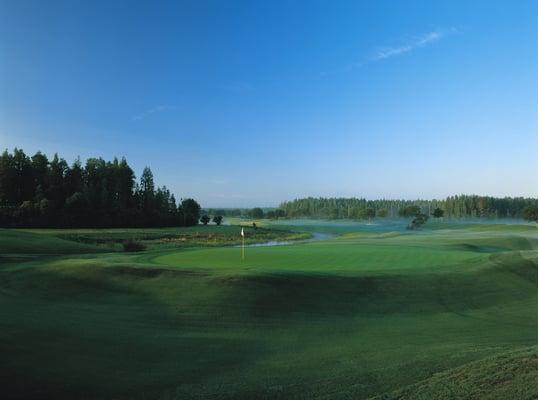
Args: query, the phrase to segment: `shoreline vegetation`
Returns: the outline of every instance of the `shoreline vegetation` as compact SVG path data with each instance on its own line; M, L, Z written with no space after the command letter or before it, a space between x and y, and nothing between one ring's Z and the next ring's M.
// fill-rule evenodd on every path
M312 237L312 233L276 227L259 227L235 225L210 225L206 226L200 225L192 227L168 228L143 228L65 229L49 229L45 228L27 229L12 229L17 232L25 232L55 237L59 239L95 246L110 251L121 251L124 243L128 241L139 242L148 250L174 248L215 247L222 246L233 246L242 244L240 233L243 227L245 234L244 245L260 244L270 242L292 242L306 240Z

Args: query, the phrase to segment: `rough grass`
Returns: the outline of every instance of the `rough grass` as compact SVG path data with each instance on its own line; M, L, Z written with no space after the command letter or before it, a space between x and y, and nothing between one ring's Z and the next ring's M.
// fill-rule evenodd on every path
M427 400L438 398L469 400L477 399L490 400L523 399L535 399L538 393L538 347L534 346L521 350L511 351L466 364L460 367L436 374L425 380L390 394L376 397L377 400Z
M37 233L0 228L0 256L15 255L51 255L74 254L102 252L103 250L91 245L83 244L61 239L53 236L45 236Z
M242 241L240 234L242 227L235 225L223 225L219 226L213 225L197 225L199 226L176 228L155 228L141 229L137 228L117 229L26 229L18 231L39 234L62 239L101 247L110 251L120 250L123 242L127 240L138 241L150 248L161 248L239 245ZM256 229L250 226L243 227L246 235L245 243L250 244L271 241L284 241L308 239L310 234L303 232L296 232L278 227L266 228L261 227Z
M116 253L92 253L97 247L34 233L0 235L0 246L35 257L0 264L0 374L4 398L107 399L216 399L289 398L362 399L371 397L456 399L461 392L475 399L492 392L491 399L536 398L536 346L538 342L538 279L537 252L532 249L538 230L525 230L509 226L490 229L473 227L442 228L416 233L359 232L325 241L284 246L247 248L245 261L241 261L240 248L229 247L184 249L158 247L139 254ZM49 256L36 256L45 248L49 248Z

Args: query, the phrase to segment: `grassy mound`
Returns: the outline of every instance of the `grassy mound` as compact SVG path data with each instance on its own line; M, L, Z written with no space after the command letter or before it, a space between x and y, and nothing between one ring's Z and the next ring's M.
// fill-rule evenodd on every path
M92 253L104 251L95 246L81 243L77 243L67 240L63 240L57 237L43 234L10 229L0 229L0 254L4 256L29 255L54 255L69 254Z
M521 350L514 351L466 364L460 367L436 374L425 380L387 395L383 395L372 399L381 400L428 400L432 399L443 400L455 399L462 400L472 400L476 399L487 400L534 399L538 397L538 347L534 346Z

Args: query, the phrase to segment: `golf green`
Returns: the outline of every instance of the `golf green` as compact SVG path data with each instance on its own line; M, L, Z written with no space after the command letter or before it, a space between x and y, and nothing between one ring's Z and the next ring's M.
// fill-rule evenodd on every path
M106 247L63 240L50 231L0 231L0 339L2 390L8 398L46 397L59 398L117 399L346 398L481 398L502 399L537 395L538 319L538 229L530 225L436 224L417 232L332 226L330 239L275 246L246 247L243 261L240 247L159 247L140 253L107 252ZM487 395L481 391L488 381Z

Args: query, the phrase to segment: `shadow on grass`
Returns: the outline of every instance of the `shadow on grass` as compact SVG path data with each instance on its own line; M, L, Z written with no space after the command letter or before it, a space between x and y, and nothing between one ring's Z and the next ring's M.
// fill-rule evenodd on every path
M427 315L453 313L460 315L484 307L524 300L536 296L538 278L537 265L516 253L491 255L491 264L463 272L424 273L403 275L391 274L346 277L327 274L302 274L296 273L225 275L196 270L169 269L160 267L97 263L66 265L30 263L29 268L0 272L0 288L12 295L0 294L1 323L0 338L2 393L5 398L104 399L160 398L165 391L173 398L251 398L269 394L273 397L285 398L292 392L300 396L299 389L255 391L252 383L243 387L240 381L220 393L220 379L235 371L237 379L267 356L279 344L267 342L272 328L294 333L294 327L339 326L356 317L386 317L392 315ZM370 384L379 378L370 375ZM255 336L265 330L268 336Z
M197 324L190 325L190 318L177 313L174 304L162 301L153 291L141 288L140 284L150 285L150 281L164 277L182 281L183 288L189 285L189 280L200 279L200 274L151 268L79 266L72 269L43 268L35 266L15 271L0 271L0 306L2 317L0 338L2 398L11 399L106 399L157 398L167 388L175 388L181 385L198 385L234 367L252 364L265 352L262 345L254 340L230 336L209 330L200 330Z

